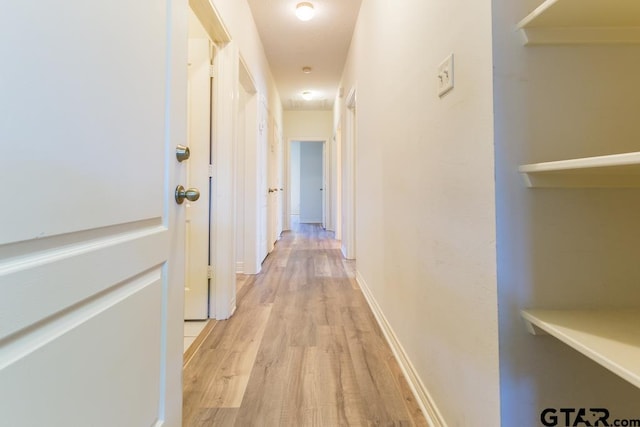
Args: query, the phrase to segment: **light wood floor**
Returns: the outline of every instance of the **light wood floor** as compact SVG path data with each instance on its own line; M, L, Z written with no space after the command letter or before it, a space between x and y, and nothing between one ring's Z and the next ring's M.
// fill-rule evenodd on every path
M184 368L183 426L322 426L427 426L403 376L353 276L353 265L343 259L337 242L317 225L300 224L294 232L285 232L274 250L264 262L262 274L248 278L240 290L237 311L231 319L218 323Z

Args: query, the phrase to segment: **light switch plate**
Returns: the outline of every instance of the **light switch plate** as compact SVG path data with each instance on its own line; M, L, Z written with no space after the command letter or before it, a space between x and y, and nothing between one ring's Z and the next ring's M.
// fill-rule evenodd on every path
M453 52L442 62L440 64L438 68L437 80L438 90L438 96L442 97L442 96L454 88L454 83Z

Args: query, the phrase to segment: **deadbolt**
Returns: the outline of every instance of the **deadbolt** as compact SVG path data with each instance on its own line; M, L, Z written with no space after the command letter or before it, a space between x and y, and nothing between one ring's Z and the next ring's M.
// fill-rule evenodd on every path
M182 204L185 198L190 201L195 201L199 199L200 195L199 190L194 188L185 189L182 185L177 185L175 192L175 199L178 204Z
M176 148L176 157L179 163L186 160L189 159L190 155L190 151L189 147L180 145L179 144Z

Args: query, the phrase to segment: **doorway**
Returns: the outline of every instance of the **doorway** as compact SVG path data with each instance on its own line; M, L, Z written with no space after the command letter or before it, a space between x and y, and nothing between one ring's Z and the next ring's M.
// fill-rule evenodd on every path
M265 159L260 154L261 137L258 131L259 99L254 81L244 61L241 57L238 65L239 73L239 86L237 130L236 183L236 244L236 272L244 274L256 274L260 272L262 261L266 255L262 249L261 242L266 242L266 237L261 237L266 233L261 226L261 209L264 196L260 185L262 175L266 173Z
M322 224L324 228L326 218L325 211L326 202L325 197L325 141L303 141L293 140L290 145L290 157L289 161L290 181L289 201L290 211L290 223L294 228L297 223L311 223Z
M342 211L341 220L341 233L342 237L341 249L343 254L346 259L356 259L356 201L357 149L357 131L356 108L356 91L353 87L345 99L345 116L346 120L345 139L344 143L341 142L341 149L342 153L341 162L341 182L342 194L341 207Z

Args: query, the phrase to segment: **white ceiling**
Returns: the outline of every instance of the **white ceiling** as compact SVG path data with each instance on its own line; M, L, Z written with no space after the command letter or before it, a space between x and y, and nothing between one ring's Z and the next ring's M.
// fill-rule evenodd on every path
M360 6L362 0L308 0L314 5L315 17L305 22L298 20L294 13L296 4L304 0L248 0L251 9L285 110L314 109L332 109ZM314 92L314 101L304 101L300 93L307 90ZM301 72L304 65L313 68L309 75Z

